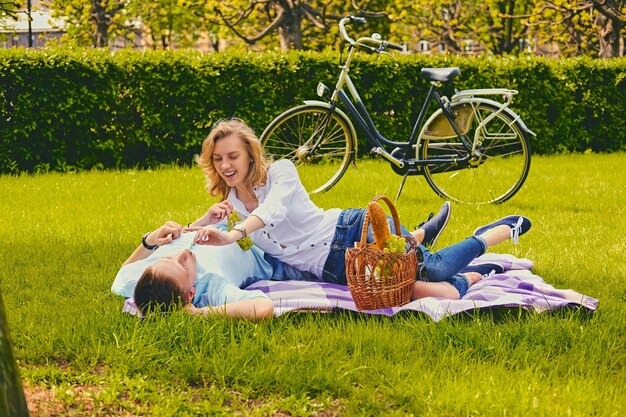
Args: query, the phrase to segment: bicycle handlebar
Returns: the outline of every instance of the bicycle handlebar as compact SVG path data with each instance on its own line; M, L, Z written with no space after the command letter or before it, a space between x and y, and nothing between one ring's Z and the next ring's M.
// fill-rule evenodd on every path
M340 32L343 38L352 46L359 46L367 48L374 52L381 53L386 48L401 51L406 51L405 46L392 43L380 39L380 35L378 38L370 37L366 37L360 38L356 41L349 36L345 28L346 24L354 22L361 24L367 24L366 18L353 16L346 16L340 20L339 25ZM367 45L363 44L363 42L368 42L379 46L376 48Z
M339 23L340 32L342 36L350 45L354 46L355 42L347 33L345 26L346 23L351 23L352 21L356 21L356 19L360 19L365 20L364 18L357 18L353 16L349 16L342 18ZM360 23L364 23L363 22L359 20Z
M385 46L383 47L387 48L400 51L405 51L405 47L402 45L386 42Z
M366 19L362 17L350 16L349 15L349 19L353 22L356 22L361 24L365 24L367 23Z

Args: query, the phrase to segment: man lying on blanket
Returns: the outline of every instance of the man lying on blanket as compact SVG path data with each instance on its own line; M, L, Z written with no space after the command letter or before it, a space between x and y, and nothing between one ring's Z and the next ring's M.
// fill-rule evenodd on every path
M111 289L114 293L127 297L133 297L140 311L145 314L153 310L166 311L180 302L189 313L206 315L217 314L254 320L269 318L274 315L274 307L269 298L261 291L248 291L241 289L259 280L279 279L302 280L315 278L312 274L300 271L281 263L274 263L274 268L265 260L263 251L254 246L249 251L244 251L236 244L224 246L191 245L196 232L184 232L183 226L172 221L168 221L158 229L144 236L142 242L122 266L117 275Z

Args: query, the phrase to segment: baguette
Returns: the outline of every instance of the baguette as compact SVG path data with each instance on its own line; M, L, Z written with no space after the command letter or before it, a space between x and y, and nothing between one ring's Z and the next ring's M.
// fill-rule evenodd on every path
M386 242L391 236L390 230L387 222L387 218L385 213L382 207L376 202L369 202L368 207L369 215L375 242L378 248L382 250L385 248Z

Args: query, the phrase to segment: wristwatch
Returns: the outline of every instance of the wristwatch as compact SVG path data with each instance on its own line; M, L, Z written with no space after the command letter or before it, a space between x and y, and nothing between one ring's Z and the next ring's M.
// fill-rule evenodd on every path
M142 238L142 243L145 249L151 250L153 251L155 250L160 246L156 245L149 245L146 240L149 235L152 232L148 232L144 234Z
M242 225L235 225L232 230L235 230L241 233L242 234L242 238L237 240L240 240L245 239L247 236L247 232L244 226Z

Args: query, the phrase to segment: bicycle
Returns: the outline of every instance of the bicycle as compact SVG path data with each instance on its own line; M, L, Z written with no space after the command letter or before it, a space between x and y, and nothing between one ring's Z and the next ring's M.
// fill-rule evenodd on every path
M341 178L350 164L356 165L356 131L350 118L338 105L339 100L364 132L372 147L371 152L388 160L394 172L403 176L396 198L397 200L409 175L423 175L432 189L443 198L465 203L501 203L512 197L523 185L530 169L530 146L527 135L536 136L509 107L517 91L500 88L457 91L449 100L441 91L442 87L452 82L460 73L459 68L422 68L421 76L432 84L407 142L391 141L379 133L365 107L349 75L349 66L358 47L377 53L387 53L385 49L404 51L404 46L384 41L378 33L352 40L344 27L351 22L366 24L366 19L349 15L339 22L340 33L350 47L333 92L322 83L318 83L317 94L327 101L305 100L303 104L290 109L277 116L262 133L261 140L268 154L293 160L300 172L310 165L325 166L314 173L317 183L308 186L310 194L330 190ZM431 100L436 100L439 108L427 119L418 133ZM483 96L502 96L504 102L494 101ZM353 100L343 91L346 86ZM390 153L385 147L395 147Z

